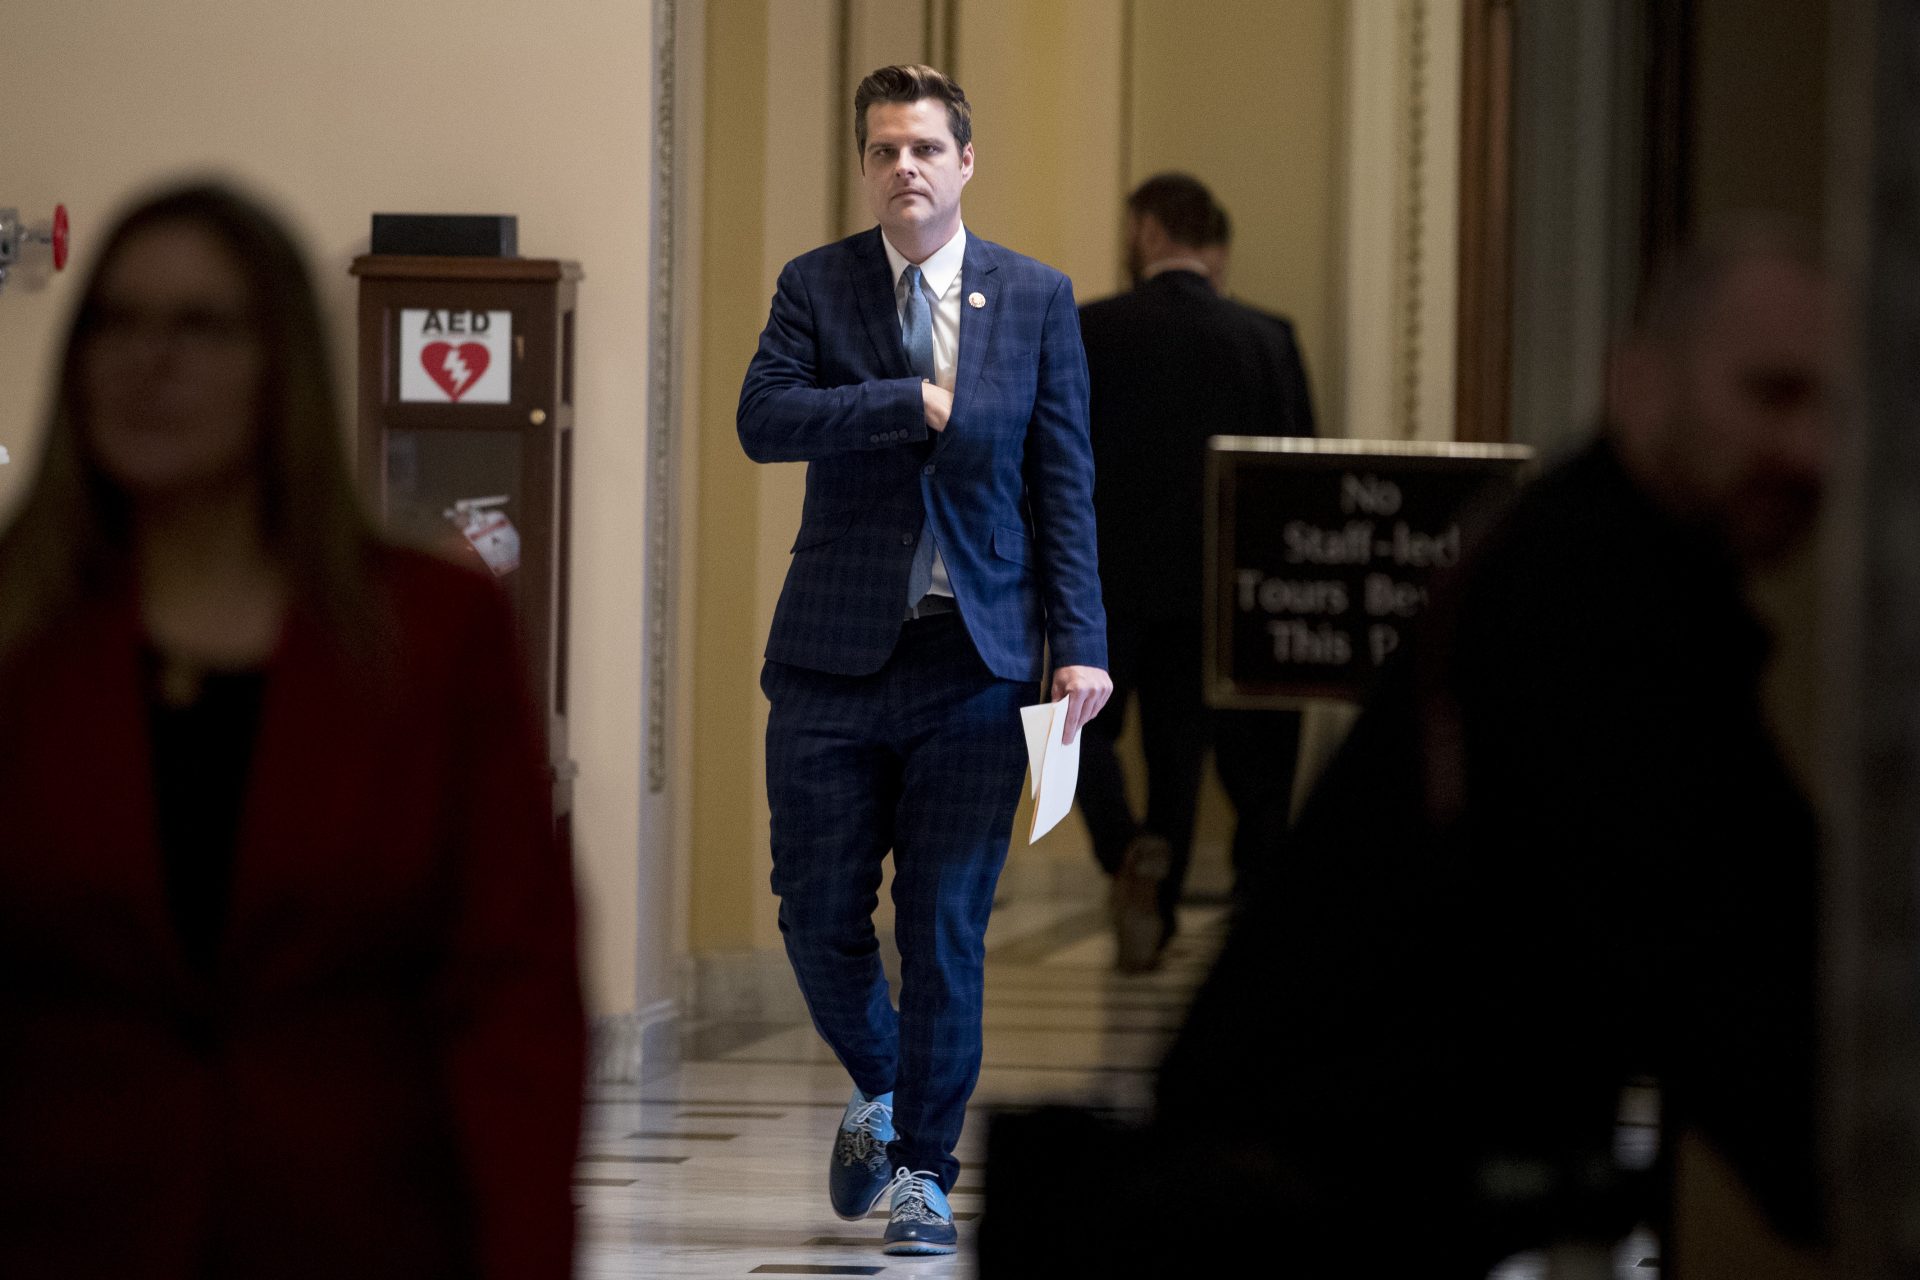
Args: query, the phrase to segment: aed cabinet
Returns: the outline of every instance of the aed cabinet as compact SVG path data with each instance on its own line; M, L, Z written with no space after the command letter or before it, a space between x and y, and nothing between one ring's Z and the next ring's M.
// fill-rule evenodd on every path
M544 709L546 746L560 831L570 837L574 765L568 754L568 645L576 297L581 273L578 264L561 260L376 254L357 257L351 269L358 282L358 472L363 494L392 537L441 551L494 574L510 601L531 666L531 686Z

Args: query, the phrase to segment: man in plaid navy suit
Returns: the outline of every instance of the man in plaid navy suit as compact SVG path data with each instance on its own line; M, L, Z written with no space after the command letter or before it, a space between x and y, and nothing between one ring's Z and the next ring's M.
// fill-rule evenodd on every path
M889 1192L888 1254L950 1254L957 1247L947 1197L959 1167L953 1153L980 1064L985 928L1018 801L1026 750L1019 715L1051 661L1051 698L1068 698L1070 739L1110 695L1093 513L1087 376L1071 283L1059 272L965 232L959 197L974 168L969 105L958 86L931 67L884 67L861 82L853 103L862 182L879 227L806 254L785 266L739 402L738 434L754 461L808 463L804 516L768 643L761 685L770 700L767 769L780 930L815 1024L856 1085L830 1155L829 1196L843 1218L858 1219ZM898 1011L893 1010L871 918L889 849L902 969Z

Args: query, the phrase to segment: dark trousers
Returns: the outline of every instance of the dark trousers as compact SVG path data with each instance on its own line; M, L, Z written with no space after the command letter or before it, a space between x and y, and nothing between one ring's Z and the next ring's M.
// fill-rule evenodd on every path
M1189 864L1205 753L1212 742L1218 774L1236 813L1233 856L1237 888L1273 857L1287 829L1298 752L1300 716L1295 712L1246 711L1212 712L1205 707L1202 684L1201 629L1197 620L1136 617L1110 612L1108 635L1113 697L1089 727L1082 750L1077 799L1101 867L1110 875L1119 871L1128 845L1144 830L1164 838L1172 850L1171 870L1161 885L1160 910L1171 936ZM1128 701L1137 696L1147 777L1147 805L1144 819L1135 819L1114 745L1124 730Z
M1119 872L1129 843L1144 830L1164 838L1172 849L1170 870L1161 887L1161 912L1171 932L1189 861L1209 725L1201 695L1200 632L1198 621L1129 618L1109 613L1109 673L1115 687L1106 708L1089 724L1083 745L1076 798L1100 865L1110 875ZM1142 744L1147 766L1148 793L1145 818L1136 820L1114 746L1124 729L1128 702L1138 697Z
M1035 690L994 676L981 662L956 613L909 622L888 664L872 676L846 677L768 662L761 683L771 702L767 739L767 775L772 824L773 876L783 940L814 1024L863 1092L893 1092L897 1138L888 1151L893 1166L932 1172L949 1191L960 1166L953 1156L981 1062L985 932L999 874L1006 856L1026 758L1019 708ZM898 1012L892 1005L872 920L888 849L893 850L896 938L902 961Z

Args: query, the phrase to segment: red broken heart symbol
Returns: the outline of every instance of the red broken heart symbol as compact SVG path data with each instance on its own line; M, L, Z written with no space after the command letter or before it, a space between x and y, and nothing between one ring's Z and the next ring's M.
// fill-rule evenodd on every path
M489 366L491 353L484 344L468 342L455 346L442 340L426 344L421 353L421 361L424 369L447 394L452 401L456 401L479 380Z

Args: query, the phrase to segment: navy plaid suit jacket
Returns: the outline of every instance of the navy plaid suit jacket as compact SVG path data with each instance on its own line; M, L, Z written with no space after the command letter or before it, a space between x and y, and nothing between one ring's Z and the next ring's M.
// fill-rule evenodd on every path
M807 461L804 513L765 654L771 660L842 675L869 675L883 667L901 634L912 551L924 519L943 558L965 626L986 666L1004 680L1038 681L1044 642L1055 666L1106 666L1106 624L1098 579L1086 365L1071 284L1060 272L968 233L959 287L986 305L962 304L954 410L945 432L932 433L924 421L920 380L908 370L889 265L878 227L795 258L782 270L765 329L744 380L736 424L745 451L756 462Z

